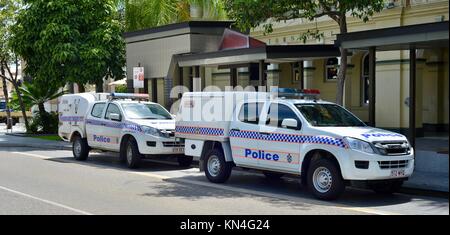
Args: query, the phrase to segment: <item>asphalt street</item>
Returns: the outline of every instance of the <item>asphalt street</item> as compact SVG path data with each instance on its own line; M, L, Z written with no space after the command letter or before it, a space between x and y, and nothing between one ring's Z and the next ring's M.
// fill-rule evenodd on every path
M234 171L229 181L224 184L215 184L208 182L203 173L196 168L181 168L170 162L146 161L139 170L130 170L120 163L115 153L92 153L87 161L79 162L74 160L70 151L40 150L28 148L1 148L0 153L0 214L177 214L346 214L378 214L382 215L411 214L449 214L449 198L422 196L398 193L390 196L376 194L371 191L349 188L341 199L331 202L326 202L315 199L299 184L298 179L285 177L280 180L268 180L262 174L244 171Z

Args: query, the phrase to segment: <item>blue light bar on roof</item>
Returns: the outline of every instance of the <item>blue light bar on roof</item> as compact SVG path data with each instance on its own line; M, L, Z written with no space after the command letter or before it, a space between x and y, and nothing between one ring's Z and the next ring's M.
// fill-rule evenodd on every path
M309 98L318 99L316 98L320 95L320 91L316 89L303 89L303 90L292 88L273 88L271 91L271 93L275 94L276 96L285 98L292 97L305 98Z
M125 93L111 93L109 96L110 99L149 99L149 95L147 94L143 94Z

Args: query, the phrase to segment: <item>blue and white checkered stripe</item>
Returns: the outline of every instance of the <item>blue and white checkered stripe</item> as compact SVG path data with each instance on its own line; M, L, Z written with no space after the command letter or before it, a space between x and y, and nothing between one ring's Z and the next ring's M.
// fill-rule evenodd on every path
M230 133L230 137L245 138L261 140L273 141L282 142L297 143L304 144L302 143L320 144L324 144L331 145L339 147L346 148L346 145L342 139L332 138L334 137L320 136L294 135L288 134L272 133L268 135L262 135L257 132L251 131L235 131L231 130Z
M60 121L65 122L75 121L76 122L80 122L84 121L84 117L82 116L60 116L59 119Z
M183 126L176 126L176 129L175 129L177 133L188 134L200 135L219 136L223 136L224 134L224 129L220 128L201 127Z
M86 122L86 124L95 125L99 126L103 124L104 124L103 126L112 128L121 129L126 129L134 131L142 132L142 128L139 125L130 123L112 122L99 120L87 119Z

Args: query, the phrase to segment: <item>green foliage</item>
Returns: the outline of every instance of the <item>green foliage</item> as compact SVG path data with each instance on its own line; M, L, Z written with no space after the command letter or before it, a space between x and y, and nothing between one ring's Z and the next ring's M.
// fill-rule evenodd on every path
M115 88L115 92L120 93L127 93L128 91L127 86L125 85L117 85Z
M235 20L239 28L246 30L262 25L267 33L272 32L272 22L300 18L306 19L310 21L322 16L328 16L334 20L339 24L345 24L345 14L349 13L350 15L358 18L366 22L374 13L382 10L384 6L384 0L304 0L300 1L296 0L225 0L225 7L230 17Z
M32 83L24 83L19 89L23 95L23 99L24 103L30 106L37 106L40 111L33 116L32 124L31 122L30 126L29 131L35 133L37 132L49 134L50 133L55 133L55 127L57 133L58 125L58 118L56 115L56 122L53 114L46 112L44 107L44 103L55 99L61 96L67 92L62 90L56 83L47 83L45 86L40 83L41 82L34 79Z
M107 76L117 79L122 79L124 75L123 67L125 63L125 46L122 36L122 32L117 5L113 0L24 0L26 7L19 13L17 22L13 28L13 34L11 45L15 52L21 56L27 63L25 70L26 73L42 84L46 82L55 83L59 86L63 86L68 82L95 84Z
M123 0L125 7L125 22L127 31L133 31L151 27L191 20L190 13L190 6L193 5L200 6L203 10L203 19L208 20L223 20L228 18L224 9L224 0Z
M33 117L31 121L29 130L28 131L29 133L38 134L54 134L58 133L58 127L59 121L58 114L55 112L46 112L42 113L36 113Z
M10 107L15 111L21 110L20 109L20 105L19 100L17 94L17 93L15 90L11 92L11 99L9 103ZM27 101L24 101L25 110L30 110L32 106L31 101L30 103L28 99Z
M57 98L68 92L66 91L62 91L58 85L54 83L47 83L46 85L42 85L39 81L34 80L30 83L25 82L20 88L22 95L24 103L31 106L38 105L36 106L42 105L47 102Z

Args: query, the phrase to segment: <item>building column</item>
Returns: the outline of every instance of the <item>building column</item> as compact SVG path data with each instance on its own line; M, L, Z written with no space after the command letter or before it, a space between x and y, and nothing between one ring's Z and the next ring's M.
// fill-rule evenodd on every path
M200 67L198 66L194 66L193 69L192 86L192 91L196 92L201 91L202 83L200 75Z
M265 65L264 60L260 60L259 63L259 75L258 91L264 92L267 91L267 88L263 87L266 85L265 80L265 73L264 75L266 68L265 70ZM259 89L260 87L262 90Z
M369 55L369 125L373 127L375 127L376 123L375 122L375 105L376 96L375 98L376 86L376 47L370 47L368 57Z
M409 89L410 96L409 94L409 141L412 147L415 147L416 131L416 51L415 47L411 47L410 50L410 64L409 66L410 70L409 74L410 78Z
M315 70L314 66L313 61L304 61L303 64L303 85L299 87L305 89L311 89L312 87L312 81L314 78L314 70Z

